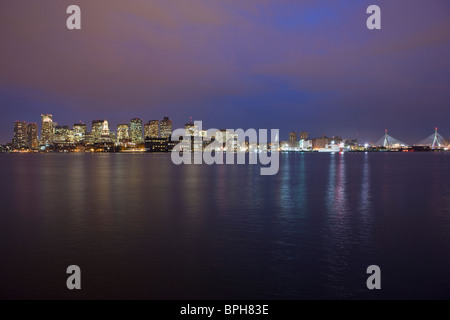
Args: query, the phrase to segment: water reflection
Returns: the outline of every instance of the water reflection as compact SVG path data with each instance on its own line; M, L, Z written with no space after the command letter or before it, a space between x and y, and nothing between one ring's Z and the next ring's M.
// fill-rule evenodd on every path
M331 154L330 159L326 206L327 214L325 224L324 236L325 244L324 248L326 264L329 269L326 273L328 276L325 283L334 289L339 297L344 298L349 294L345 277L351 262L351 229L346 187L346 164L344 154Z
M345 158L343 154L333 154L329 156L331 157L329 169L328 191L327 202L328 208L328 212L334 216L336 215L341 216L345 216L347 208L346 185L346 169Z
M362 178L361 184L360 203L360 211L363 217L363 221L367 224L369 220L372 209L372 205L371 201L372 199L372 195L370 175L370 170L369 153L365 153L363 161Z
M81 261L96 285L81 293L83 298L103 298L109 294L111 298L233 299L365 298L365 270L368 264L379 263L384 266L388 284L378 294L382 297L406 298L412 295L411 279L419 279L421 296L445 298L449 295L445 284L450 283L450 259L447 253L450 247L450 193L448 156L429 153L417 155L368 153L328 154L308 153L283 155L278 176L261 176L257 165L174 166L169 155L134 155L122 154L100 155L0 155L3 203L0 215L0 260L9 262L3 265L0 280L3 285L0 295L7 298L10 292L25 292L20 297L43 298L61 298L60 278L55 276L66 264ZM47 287L47 278L55 279L55 287ZM120 290L110 279L120 279ZM28 273L28 277L18 284L16 280Z

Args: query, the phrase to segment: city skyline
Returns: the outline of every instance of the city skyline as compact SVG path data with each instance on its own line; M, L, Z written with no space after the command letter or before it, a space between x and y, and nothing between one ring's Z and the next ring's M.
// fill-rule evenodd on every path
M169 142L173 131L173 122L169 117L165 117L161 120L150 120L146 122L139 118L133 118L127 123L117 124L116 131L111 130L110 124L107 119L92 120L91 132L88 129L88 125L80 121L71 127L67 125L60 125L57 121L53 121L53 114L41 114L41 123L40 128L36 122L15 121L13 138L10 142L15 149L28 148L35 149L39 146L65 144L75 145L81 143L95 144L100 143L112 143L124 146L130 143L136 146L142 145L149 139L160 145L161 139ZM382 138L370 141L361 141L356 137L343 137L336 135L321 134L316 136L301 129L289 132L285 139L280 139L279 143L284 142L285 148L296 148L299 141L310 141L309 146L319 145L324 148L333 141L348 141L350 145L367 146L397 145L402 146L420 146L426 145L443 147L448 145L450 140L441 135L436 126L434 134L430 135L416 143L410 144L389 136L387 128ZM206 127L199 131L191 117L184 125L186 136L199 136L207 138ZM240 128L228 128L226 129L217 129L217 131L235 130Z
M83 29L69 32L65 25L65 3L46 1L46 11L40 10L41 3L31 3L20 1L3 2L0 14L0 34L7 45L1 53L0 102L4 110L0 122L0 143L10 140L10 124L16 120L32 120L42 110L57 115L61 123L70 123L74 120L105 118L114 126L137 115L144 119L160 119L168 113L175 123L183 124L191 116L222 128L280 128L282 137L298 127L318 135L329 132L340 136L353 137L357 135L363 140L376 139L380 131L388 128L408 143L418 141L436 126L445 130L450 114L449 74L450 70L450 3L446 1L381 1L382 30L367 30L366 25L368 1L338 3L334 1L264 1L237 2L193 0L187 4L182 1L123 2L115 0L106 6L90 1L81 0L77 3L82 11ZM58 39L58 49L53 49L54 40Z

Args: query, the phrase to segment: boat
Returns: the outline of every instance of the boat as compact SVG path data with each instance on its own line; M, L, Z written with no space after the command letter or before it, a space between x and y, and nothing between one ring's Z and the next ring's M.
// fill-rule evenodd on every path
M318 149L318 152L326 152L333 153L337 152L341 153L344 152L344 147L343 143L339 144L340 145L333 143L329 145L328 145L324 148L322 148Z

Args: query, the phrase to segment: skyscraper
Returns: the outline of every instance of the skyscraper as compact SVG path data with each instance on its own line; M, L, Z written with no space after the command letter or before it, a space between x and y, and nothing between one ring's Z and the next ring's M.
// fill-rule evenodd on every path
M102 134L100 135L104 136L108 136L109 138L110 133L109 124L107 120L104 120L102 126Z
M74 142L77 143L84 141L85 141L86 138L87 128L86 124L82 123L78 123L73 125L73 130Z
M143 130L143 123L141 119L135 118L130 121L130 131L131 141L136 144L139 144L143 142L142 132Z
M295 132L290 132L289 135L289 141L292 142L296 142L297 140L297 133Z
M35 123L29 123L27 126L27 146L30 148L36 148L39 146L38 135L38 125Z
M52 114L41 114L41 145L51 145L53 142L53 123Z
M157 120L152 120L145 124L144 127L144 137L147 138L159 138L159 121Z
M101 134L100 141L97 142L106 143L114 143L115 139L115 135L114 133L110 131L109 124L107 120L104 120L102 124Z
M94 143L96 143L100 141L102 134L103 130L104 120L93 120L92 123L92 132Z
M128 142L130 138L129 133L129 125L127 124L119 124L117 128L117 140L119 143L123 143Z
M13 142L14 144L14 148L18 149L22 148L26 148L28 145L28 140L27 136L28 128L27 123L23 121L16 121L14 125L14 138Z
M68 144L70 141L69 142L70 128L67 126L55 126L54 131L53 142L56 144Z
M161 120L160 127L160 134L161 138L170 138L172 134L172 120L169 120L168 116L163 118L165 119Z

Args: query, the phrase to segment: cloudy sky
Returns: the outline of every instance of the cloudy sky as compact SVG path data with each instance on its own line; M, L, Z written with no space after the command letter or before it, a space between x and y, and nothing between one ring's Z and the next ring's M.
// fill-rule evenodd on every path
M174 120L174 127L180 127L191 118L202 121L207 128L276 128L281 130L281 139L287 139L288 131L310 131L313 137L323 134L350 137L358 136L361 141L376 141L388 128L392 136L412 144L432 133L436 125L442 134L450 137L450 1L446 0L354 0L350 1L292 0L44 0L35 1L2 0L0 4L0 108L0 143L11 141L14 120L39 122L41 113L52 113L59 124L70 125L81 120L90 125L92 119L108 119L113 126L139 116L145 121L168 116ZM366 8L372 4L380 5L382 12L382 29L371 31L366 28ZM72 4L80 5L82 14L82 30L67 30L66 25L66 8Z

